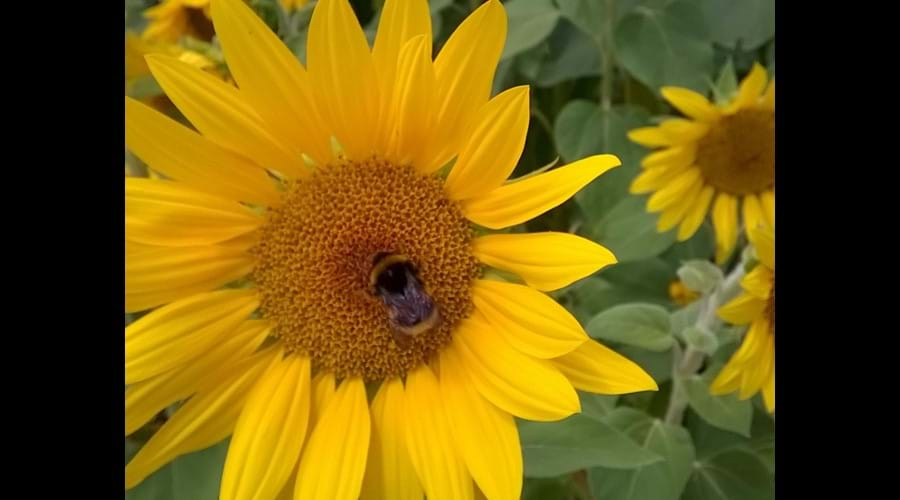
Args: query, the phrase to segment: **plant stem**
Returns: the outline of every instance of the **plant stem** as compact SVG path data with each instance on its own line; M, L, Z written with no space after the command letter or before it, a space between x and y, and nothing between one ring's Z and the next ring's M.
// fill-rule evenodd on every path
M689 346L683 354L680 346L677 342L673 349L673 388L668 407L664 419L665 423L678 425L682 422L683 416L688 404L688 398L684 388L683 380L697 373L704 361L705 353ZM712 331L719 327L721 323L716 314L717 309L736 295L740 288L740 282L744 275L744 266L739 262L728 276L719 284L713 292L701 299L699 315L695 323L696 328Z

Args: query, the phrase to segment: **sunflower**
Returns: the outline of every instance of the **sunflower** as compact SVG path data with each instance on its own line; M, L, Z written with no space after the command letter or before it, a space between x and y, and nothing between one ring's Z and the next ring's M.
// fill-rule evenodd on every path
M146 10L143 15L150 21L143 33L145 39L161 42L175 43L185 36L205 41L210 41L214 34L213 26L210 17L210 0L163 0L158 4Z
M540 174L507 181L523 150L529 119L529 88L515 87L490 98L491 84L506 36L506 14L499 0L486 1L459 26L433 61L429 7L424 0L386 0L372 50L347 0L319 0L311 17L306 68L241 0L212 0L212 18L237 89L175 58L156 53L146 58L153 75L196 132L126 96L126 143L139 158L171 180L126 178L126 312L145 312L126 328L126 437L175 403L182 403L125 467L128 489L174 458L231 437L221 483L221 498L276 498L473 498L476 488L491 500L520 497L523 467L514 416L537 421L559 420L581 410L576 389L609 395L657 389L654 380L636 364L587 337L577 320L547 295L616 261L608 249L568 233L488 233L527 221L560 204L598 176L620 164L613 155L598 155ZM521 283L488 278L487 266L519 276Z
M279 2L285 11L289 11L299 9L309 3L309 0L279 0Z
M721 395L739 390L740 399L746 399L761 391L767 409L773 413L775 408L775 285L774 232L765 226L759 226L752 231L751 239L760 262L743 278L741 285L744 290L739 296L718 310L718 315L724 320L737 325L751 324L742 344L716 378L711 386L713 394Z
M631 192L637 194L652 193L646 207L651 212L662 212L656 228L662 233L678 226L677 239L682 242L694 235L710 210L716 237L716 259L720 264L730 256L736 244L739 231L738 210L740 204L744 227L748 233L760 223L774 228L775 108L775 79L767 85L767 74L762 66L757 63L741 83L738 92L728 104L715 105L693 90L676 87L663 87L661 91L664 98L687 117L663 120L659 126L634 129L627 134L632 141L647 147L664 148L647 155L642 161L643 172L631 184Z
M679 279L674 279L670 284L668 290L670 299L676 304L681 306L685 306L693 302L700 297L700 294L690 289Z

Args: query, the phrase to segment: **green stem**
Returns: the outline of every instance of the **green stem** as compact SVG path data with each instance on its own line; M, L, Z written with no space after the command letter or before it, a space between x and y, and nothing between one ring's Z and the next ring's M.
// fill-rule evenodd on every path
M664 419L665 423L677 425L681 424L684 413L688 405L688 399L684 386L684 380L697 373L703 363L705 357L704 353L689 346L683 354L680 346L677 342L673 349L673 385L672 392ZM701 299L699 315L695 323L696 328L714 331L722 324L715 313L720 306L733 298L740 291L740 282L744 275L744 265L738 264L724 280L716 288L712 293Z

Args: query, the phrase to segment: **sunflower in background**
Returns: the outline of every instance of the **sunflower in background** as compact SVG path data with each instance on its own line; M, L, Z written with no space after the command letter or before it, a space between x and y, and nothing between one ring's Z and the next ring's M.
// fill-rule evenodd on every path
M761 65L755 64L730 102L720 105L713 104L702 95L689 89L664 86L661 91L664 98L687 117L663 120L659 126L634 129L627 134L632 141L650 148L663 148L646 156L642 161L643 172L635 178L630 189L634 194L653 193L646 204L649 212L661 212L657 228L661 233L678 226L677 239L683 242L695 233L710 211L715 232L717 262L722 263L732 254L737 241L741 220L747 233L760 224L774 228L775 108L775 79L767 84L767 73Z
M490 98L491 86L506 36L506 12L498 0L485 2L458 27L433 61L430 11L426 0L386 0L372 50L347 0L319 0L311 17L306 69L270 29L241 0L212 0L210 14L237 88L163 53L147 56L150 72L197 132L132 99L126 98L126 142L135 155L173 181L126 177L126 312L149 311L126 328L126 436L134 432L165 408L184 402L125 467L127 489L179 455L206 448L232 435L221 481L221 498L401 498L472 499L478 490L491 499L516 499L521 495L523 463L514 416L543 422L561 419L581 410L576 389L608 395L658 389L654 380L638 365L587 337L577 320L544 292L560 289L616 261L611 251L569 233L491 234L483 228L502 229L523 223L555 207L620 162L614 155L596 155L541 174L508 180L524 148L530 113L529 87L515 87ZM484 278L487 266L518 275L522 284ZM448 176L437 175L453 162Z
M744 292L717 311L720 318L735 325L750 325L741 345L712 383L711 391L715 396L738 391L740 399L746 399L761 391L765 405L769 412L775 412L775 286L774 232L766 226L759 226L752 231L750 240L754 246L759 262L740 282Z

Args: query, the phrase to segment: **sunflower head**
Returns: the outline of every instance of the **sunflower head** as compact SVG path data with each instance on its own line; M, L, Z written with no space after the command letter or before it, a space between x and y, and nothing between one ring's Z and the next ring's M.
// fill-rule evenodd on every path
M168 180L126 178L126 311L150 311L126 328L126 433L132 433L171 403L184 403L125 467L128 488L173 458L232 436L222 478L221 499L292 495L298 498L474 498L474 483L489 498L517 498L521 492L522 462L514 416L541 421L562 419L581 409L576 389L613 395L658 388L653 379L637 365L588 337L576 319L544 292L562 288L616 261L609 249L569 233L490 233L525 222L564 202L592 180L620 163L613 155L598 155L524 179L509 179L522 152L530 118L528 87L516 87L491 97L491 85L506 35L506 14L500 1L489 0L473 12L433 57L429 7L424 0L387 0L372 48L346 0L319 0L311 17L306 68L243 1L213 0L210 13L236 88L174 57L156 53L146 58L154 78L194 128L189 129L133 99L126 98L126 141L132 152ZM481 276L488 266L508 272L516 281L501 281Z
M210 17L210 0L162 0L159 4L146 10L143 14L149 21L143 35L145 39L158 42L174 43L186 36L200 40L207 41L211 40L214 34L213 26Z
M741 345L712 383L711 390L714 394L724 394L739 391L739 398L746 399L761 391L765 405L770 412L775 412L775 287L774 234L770 228L760 226L751 231L751 239L760 262L741 281L742 293L717 311L720 318L735 325L750 325Z
M677 238L682 242L694 234L710 211L716 236L716 260L721 263L731 255L737 241L740 211L743 225L748 233L759 224L774 228L775 108L775 79L768 83L765 69L756 63L730 101L720 105L713 104L702 95L688 89L676 87L662 87L662 96L686 117L666 119L657 126L634 129L628 133L631 140L646 147L660 148L645 157L642 162L643 171L630 186L633 193L652 193L647 205L648 211L661 213L657 228L662 232L678 227Z

